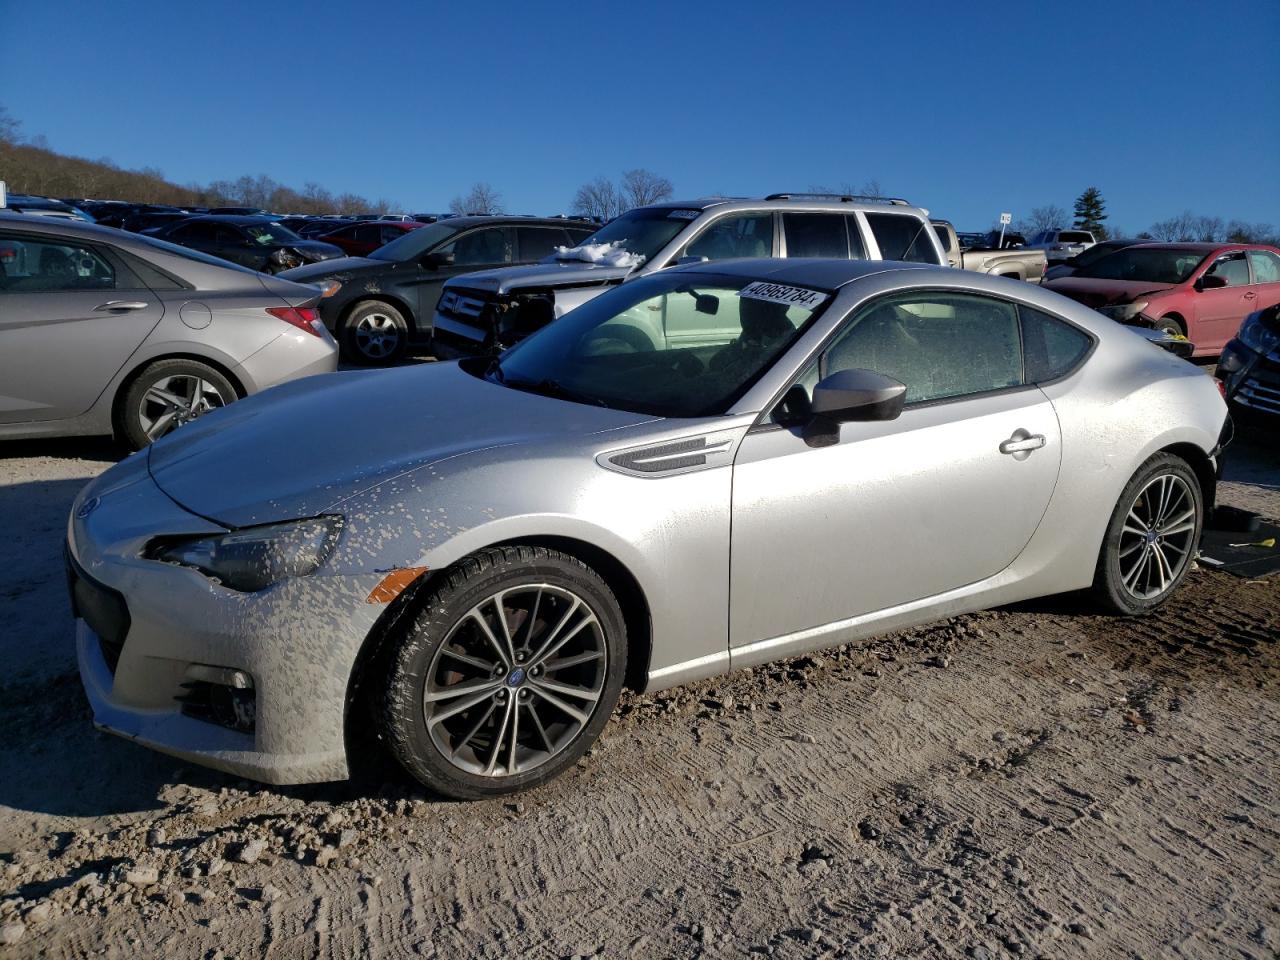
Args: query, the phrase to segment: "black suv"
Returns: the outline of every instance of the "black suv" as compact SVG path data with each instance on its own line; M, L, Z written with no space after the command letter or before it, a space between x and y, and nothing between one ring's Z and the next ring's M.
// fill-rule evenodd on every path
M204 215L187 218L152 231L150 235L174 243L189 247L249 268L272 274L310 263L343 257L343 251L335 245L302 238L269 218L254 216L222 215Z
M368 257L352 257L299 267L281 274L289 280L329 286L319 306L325 325L337 336L345 359L367 365L385 365L400 357L408 346L430 344L435 306L445 281L462 274L516 264L534 263L552 254L558 246L574 247L592 233L595 225L560 218L500 217L450 217L412 231L372 252Z

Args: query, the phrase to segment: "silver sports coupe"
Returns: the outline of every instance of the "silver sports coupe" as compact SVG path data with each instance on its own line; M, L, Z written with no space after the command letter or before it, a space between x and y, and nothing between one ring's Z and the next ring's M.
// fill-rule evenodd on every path
M278 383L336 369L337 348L315 309L322 293L315 287L266 276L198 252L147 237L72 220L27 216L0 211L0 438L112 434L136 450L203 414Z
M349 736L372 734L421 782L448 796L479 797L532 787L574 764L600 733L624 684L648 691L992 605L1091 587L1104 608L1139 615L1163 602L1188 572L1212 497L1227 408L1212 378L1100 314L1032 285L939 267L860 261L742 260L675 268L624 284L578 308L496 359L345 373L293 383L211 414L110 469L78 496L69 521L69 560L82 678L99 727L186 759L278 784L348 777Z

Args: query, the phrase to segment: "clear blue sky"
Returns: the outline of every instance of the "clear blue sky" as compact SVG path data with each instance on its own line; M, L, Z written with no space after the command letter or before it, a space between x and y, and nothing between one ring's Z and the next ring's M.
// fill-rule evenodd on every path
M966 228L985 228L1002 208L1018 216L1049 202L1066 207L1089 184L1102 189L1114 226L1136 230L1181 211L1280 223L1280 1L1260 0L1239 4L1073 0L1000 2L853 2L499 3L154 2L58 3L0 0L6 40L0 62L0 98L30 136L43 133L55 149L133 167L154 166L181 183L264 173L293 187L315 180L334 190L395 199L404 209L440 209L477 179L494 184L512 213L565 211L578 184L642 166L671 178L679 195L745 194L874 180Z

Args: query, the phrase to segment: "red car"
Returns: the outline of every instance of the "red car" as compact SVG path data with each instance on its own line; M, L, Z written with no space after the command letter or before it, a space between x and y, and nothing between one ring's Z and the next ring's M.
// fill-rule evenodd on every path
M1042 285L1124 323L1147 326L1187 337L1194 344L1196 356L1217 356L1238 331L1246 315L1280 303L1280 249L1267 245L1198 243L1147 243L1124 247L1067 277L1046 282Z
M385 244L425 225L414 221L360 221L342 227L316 238L340 247L348 256L366 256Z

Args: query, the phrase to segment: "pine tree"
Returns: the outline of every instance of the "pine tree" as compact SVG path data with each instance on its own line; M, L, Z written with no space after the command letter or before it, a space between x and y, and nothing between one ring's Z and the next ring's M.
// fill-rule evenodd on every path
M1106 228L1103 223L1107 218L1105 210L1105 202L1099 190L1091 186L1084 191L1076 200L1074 206L1074 228L1082 230L1087 230L1093 233L1096 240L1104 240L1107 236Z

